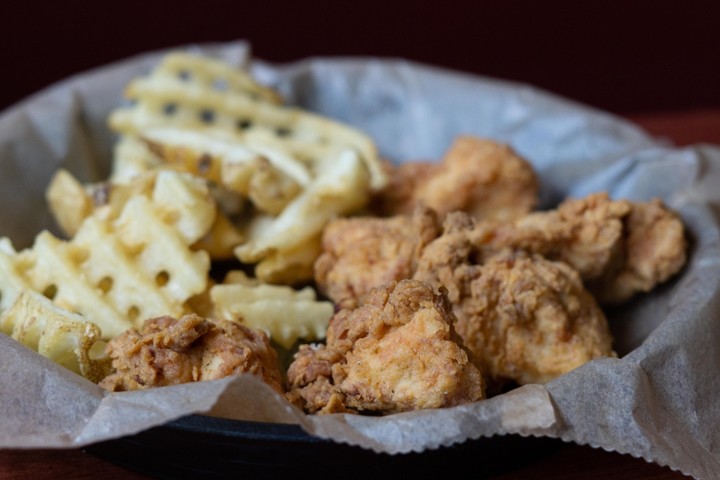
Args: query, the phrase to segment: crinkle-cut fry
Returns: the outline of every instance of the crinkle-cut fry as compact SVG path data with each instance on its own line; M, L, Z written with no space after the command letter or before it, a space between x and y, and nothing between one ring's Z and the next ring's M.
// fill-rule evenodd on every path
M293 284L310 280L313 278L313 270L315 261L319 256L322 250L321 245L321 237L319 235L288 251L275 251L269 254L258 263L255 267L255 276L264 282L276 284Z
M22 267L18 268L17 261L17 253L13 247L11 241L3 236L0 240L0 314L10 308L22 291L29 288L29 285L22 274ZM0 320L0 332L10 336L12 330L12 325L7 325Z
M288 350L301 338L310 341L324 338L329 320L334 312L333 303L315 300L315 291L310 287L297 291L289 287L262 284L255 286L239 284L216 285L209 290L215 309L215 315L220 318L239 321L248 326L264 330L272 340Z
M236 142L253 148L274 162L280 159L272 158L284 153L300 161L307 162L341 148L353 148L358 151L371 174L370 183L373 190L380 190L387 182L387 176L381 167L375 145L367 135L349 126L300 109L278 105L229 90L216 89L205 83L189 82L177 75L168 75L158 68L147 77L139 78L131 82L126 91L126 96L135 101L134 105L116 110L110 117L110 124L113 129L123 134L139 135L162 144L149 133L155 128L171 127L199 131L223 131L232 135ZM175 136L173 141L178 140L176 147L187 146L180 137ZM296 181L302 182L286 171Z
M30 290L23 290L10 308L2 314L2 324L12 325L11 338L55 362L96 383L106 375L110 366L109 361L103 354L104 343L101 339L101 332L98 326L88 321L86 317L60 308L42 295Z
M46 191L46 198L51 212L60 228L68 237L72 237L76 233L84 219L92 213L93 207L93 201L90 195L81 183L65 169L60 169L54 175Z
M326 223L332 218L352 212L366 203L369 193L365 187L368 173L355 151L345 150L338 155L323 159L320 172L314 183L299 195L276 217L268 215L258 215L251 220L244 232L248 241L235 249L236 256L243 262L254 263L275 252L283 252L292 251L319 234Z
M238 302L245 303L251 303L259 300L272 299L297 300L316 300L316 294L312 287L307 287L297 290L288 286L259 283L254 285L235 283L237 284L220 284L216 285L211 288L211 297L216 305L221 311L226 307Z

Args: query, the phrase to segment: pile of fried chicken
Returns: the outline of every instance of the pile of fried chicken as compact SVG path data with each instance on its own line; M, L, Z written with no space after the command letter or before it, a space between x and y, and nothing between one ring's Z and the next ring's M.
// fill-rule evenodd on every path
M367 215L334 220L324 229L321 254L315 264L315 283L319 291L336 304L337 312L330 321L325 343L300 345L285 373L279 365L277 354L264 334L227 321L201 319L195 316L149 320L141 331L131 330L109 343L115 372L101 383L108 390L125 390L214 378L237 373L257 374L294 404L309 413L350 413L386 414L417 409L447 407L486 398L516 384L545 383L593 359L616 356L603 307L620 304L673 277L686 263L687 244L682 219L657 199L645 202L611 199L605 192L565 200L556 209L536 212L539 184L532 166L506 145L469 136L457 138L440 163L417 162L387 167L391 184L374 198Z

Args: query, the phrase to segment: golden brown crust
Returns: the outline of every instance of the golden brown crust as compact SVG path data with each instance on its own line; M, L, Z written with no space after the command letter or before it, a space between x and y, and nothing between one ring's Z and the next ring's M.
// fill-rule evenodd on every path
M602 304L616 304L627 300L639 292L647 292L679 271L686 261L687 244L681 219L658 200L647 202L633 202L626 200L611 200L606 193L596 193L583 198L565 200L557 209L532 213L513 221L477 221L465 212L452 212L446 215L440 230L429 209L418 209L412 219L406 216L383 218L368 217L337 221L330 226L324 238L323 253L316 264L316 280L323 291L335 302L360 300L372 288L413 276L420 262L425 262L424 269L436 268L441 282L444 266L465 263L477 265L505 250L523 251L566 263L577 271L587 286ZM445 286L452 292L454 285L450 283Z
M528 213L536 206L538 197L538 179L530 163L519 156L507 145L470 136L458 136L440 163L414 162L402 164L392 169L389 175L390 183L373 201L373 211L384 216L410 214L420 204L435 210L441 216L452 211L464 211L476 219L505 221L517 218Z
M277 353L271 346L267 337L263 332L246 327L236 322L222 320L210 321L190 313L177 320L168 316L147 320L141 329L130 329L108 343L107 352L112 359L114 372L100 382L100 386L111 391L124 391L221 378L232 375L248 373L258 376L278 392L282 393L282 375L279 369Z
M330 321L326 346L302 346L288 372L289 399L309 412L328 413L342 411L389 413L419 409L445 407L478 400L484 397L484 383L481 375L454 330L454 316L443 292L437 292L427 284L413 280L405 280L371 291L360 308L342 310Z
M318 287L326 296L338 304L346 300L362 301L363 297L373 288L412 276L415 262L420 250L440 233L439 223L435 214L431 210L419 207L412 216L400 216L389 219L366 217L333 220L325 229L322 239L322 253L316 261L314 266L315 280Z
M687 259L687 242L682 221L676 213L666 208L658 198L646 203L633 203L631 211L625 222L625 240L623 261L619 269L608 271L596 281L589 283L589 287L602 304L619 304L629 299L638 292L648 292L658 284L666 281L683 267Z
M533 213L510 223L479 222L469 235L484 257L490 257L496 252L507 248L540 254L549 259L563 261L578 271L582 279L602 304L616 304L624 302L639 292L647 292L679 271L685 263L687 246L682 222L677 214L668 209L657 199L647 202L633 202L626 200L611 200L606 193L596 193L580 199L567 199L555 210Z
M606 319L590 293L586 291L577 273L565 263L550 261L540 256L508 251L489 259L482 265L472 265L468 263L449 264L443 270L419 268L415 278L446 285L450 293L449 297L458 318L457 331L474 355L480 369L496 382L509 379L521 384L546 382L579 366L592 359L613 354L611 346L612 342ZM436 274L441 271L442 281Z

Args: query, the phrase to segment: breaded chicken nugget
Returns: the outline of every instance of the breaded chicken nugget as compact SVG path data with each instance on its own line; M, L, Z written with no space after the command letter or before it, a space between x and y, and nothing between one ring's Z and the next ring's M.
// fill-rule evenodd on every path
M404 281L371 291L363 305L355 309L342 309L330 321L326 345L303 345L288 370L289 400L311 413L355 412L390 413L420 409L452 406L484 398L484 381L454 329L455 318L445 295L425 283L413 280Z

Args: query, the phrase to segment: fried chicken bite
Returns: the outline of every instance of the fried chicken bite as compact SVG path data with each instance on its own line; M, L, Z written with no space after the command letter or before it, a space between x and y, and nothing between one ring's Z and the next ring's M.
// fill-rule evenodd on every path
M590 279L587 283L589 288L602 304L618 304L624 302L639 292L648 292L681 270L687 260L687 244L683 223L676 213L666 208L659 199L644 203L633 203L630 213L625 220L625 235L623 260L617 269L609 269L597 279Z
M322 238L322 252L314 265L314 277L319 290L336 303L347 301L362 301L363 297L373 288L411 277L414 270L414 265L421 249L440 233L440 224L434 212L426 208L418 207L412 216L398 216L387 219L371 217L342 218L331 221L324 230Z
M114 371L100 382L100 386L110 391L125 391L222 378L227 376L248 373L258 376L279 393L284 393L277 355L264 332L247 327L236 322L224 320L207 320L194 314L190 314L177 319L167 316L146 320L141 329L132 328L110 341L105 349L111 358Z
M539 254L549 259L563 261L576 269L587 286L602 304L620 304L640 292L647 292L679 271L685 263L687 246L682 222L678 215L666 207L657 199L647 202L633 202L626 200L611 200L606 193L596 193L580 199L567 199L554 210L532 213L513 222L479 222L470 230L471 241L481 252L481 256L489 257L499 250L509 248ZM458 222L467 224L467 219L446 219L446 223Z
M532 213L512 221L478 221L465 212L452 212L446 215L441 229L431 209L418 209L412 220L406 216L383 218L357 218L337 221L328 228L323 243L323 252L315 265L316 280L321 289L335 302L350 299L361 299L371 288L414 276L419 260L440 270L446 265L469 261L473 264L481 264L503 250L523 251L566 263L578 271L585 285L603 305L621 304L639 292L647 292L677 273L685 265L687 245L684 226L679 216L656 199L648 202L633 202L626 200L611 200L606 193L596 193L583 198L565 200L557 209Z
M472 351L477 365L495 384L510 380L519 384L544 383L596 358L613 355L612 340L605 316L590 293L586 290L577 272L566 264L521 252L506 251L491 258L481 265L473 264L471 260L449 262L439 269L437 264L421 263L414 277L431 283L445 285L448 289L448 296L458 320L456 327L466 346Z
M311 413L361 412L383 414L429 408L450 407L484 398L484 380L453 327L455 317L443 291L437 291L429 285L415 280L404 280L371 291L362 307L342 309L330 320L326 345L305 345L300 348L288 370L288 400Z
M388 216L411 213L419 204L433 209L441 216L452 211L463 211L478 219L508 221L529 213L536 206L538 197L538 179L530 163L516 154L509 146L491 141L470 136L461 136L456 139L439 164L423 162L414 162L402 164L389 170L389 185L374 198L372 209L381 216Z

